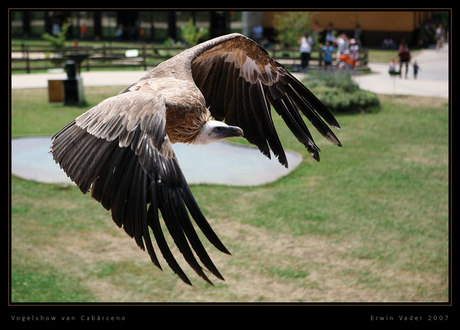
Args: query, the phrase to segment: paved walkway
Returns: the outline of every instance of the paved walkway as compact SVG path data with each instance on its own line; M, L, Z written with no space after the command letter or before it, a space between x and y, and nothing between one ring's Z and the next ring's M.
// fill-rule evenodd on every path
M83 83L85 87L102 86L128 86L142 77L147 71L137 70L135 71L96 71L82 72L81 75L83 79ZM35 74L16 74L12 75L12 89L46 88L48 87L48 80L58 79L64 79L67 77L66 73L37 73Z
M370 63L369 66L374 73L357 76L353 79L359 84L360 88L381 94L412 95L444 98L448 98L449 94L449 86L448 47L445 43L445 47L439 52L434 49L424 49L414 55L412 60L416 60L420 67L417 80L414 79L412 64L409 67L408 79L391 76L388 73L388 63ZM402 68L404 73L405 67Z

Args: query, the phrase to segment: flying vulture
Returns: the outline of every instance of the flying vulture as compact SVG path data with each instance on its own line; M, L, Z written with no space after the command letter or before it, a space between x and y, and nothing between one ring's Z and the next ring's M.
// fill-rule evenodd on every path
M104 100L71 122L53 136L51 152L55 161L78 186L83 193L91 192L91 196L111 212L114 222L133 238L142 250L147 250L153 263L161 269L149 232L150 227L161 253L172 270L187 284L192 284L175 259L163 234L158 209L161 212L165 225L184 258L200 277L212 284L194 254L209 271L222 281L223 279L202 244L191 222L191 217L211 243L220 251L230 254L208 223L196 202L181 170L172 146L176 142L188 144L205 144L231 137L243 136L270 158L270 148L283 166L288 166L286 156L272 121L271 106L275 109L295 136L308 150L314 159L319 160L319 150L301 116L301 111L324 137L337 146L342 145L327 124L336 128L341 128L333 115L310 91L254 41L238 33L234 33L209 40L187 50L160 64L132 85L124 89L117 95Z

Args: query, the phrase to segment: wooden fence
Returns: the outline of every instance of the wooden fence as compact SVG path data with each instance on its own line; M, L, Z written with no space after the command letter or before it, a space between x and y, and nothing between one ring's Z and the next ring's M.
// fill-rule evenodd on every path
M174 56L188 47L169 46L171 47L143 44L136 47L114 47L105 45L97 47L91 47L87 46L79 47L68 47L57 50L51 47L35 47L23 45L11 48L11 67L13 71L17 71L22 70L28 73L39 70L45 70L64 67L67 60L74 60L81 61L80 69L88 71L95 68L132 67L140 67L146 70L155 66L161 62ZM267 50L271 56L285 66L290 67L300 63L298 48L269 48ZM310 61L310 67L320 67L324 65L323 56L323 51L318 50L313 50ZM366 48L360 55L357 64L366 66L368 61L368 53ZM336 60L335 54L332 59Z

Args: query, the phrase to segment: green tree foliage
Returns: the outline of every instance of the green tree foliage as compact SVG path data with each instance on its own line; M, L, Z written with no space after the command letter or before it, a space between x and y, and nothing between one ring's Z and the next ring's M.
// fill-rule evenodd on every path
M66 39L66 35L68 30L72 24L72 18L68 18L63 24L61 27L61 30L56 37L48 33L43 33L41 37L46 40L50 42L52 46L58 49L65 47Z
M316 43L315 37L312 33L312 20L314 13L306 12L285 12L278 14L274 15L273 25L274 27L280 42L287 44L291 46L296 46L298 41L305 32L308 32L315 42Z
M209 31L205 28L204 27L196 28L195 26L192 18L190 18L188 24L184 26L181 26L181 35L184 40L188 44L192 46L197 45L200 39L203 38L208 35Z

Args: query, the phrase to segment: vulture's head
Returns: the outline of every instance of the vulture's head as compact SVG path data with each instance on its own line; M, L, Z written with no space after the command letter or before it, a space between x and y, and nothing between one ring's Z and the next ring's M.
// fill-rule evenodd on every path
M243 130L236 126L230 126L222 122L213 120L209 120L203 124L193 144L199 144L203 145L207 144L228 138L233 137L243 137L244 135Z

